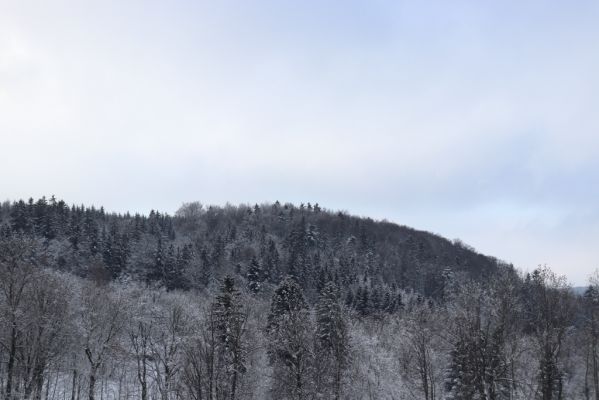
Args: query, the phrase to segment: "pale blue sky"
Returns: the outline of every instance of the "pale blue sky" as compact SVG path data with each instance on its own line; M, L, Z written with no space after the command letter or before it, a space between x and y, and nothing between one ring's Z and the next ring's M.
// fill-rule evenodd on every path
M162 1L0 1L0 195L7 199L54 194L70 202L102 204L109 210L147 211L152 208L173 212L184 201L196 200L215 204L271 201L318 202L328 208L390 220L465 241L479 250L511 262L527 271L544 262L580 285L599 264L599 1Z

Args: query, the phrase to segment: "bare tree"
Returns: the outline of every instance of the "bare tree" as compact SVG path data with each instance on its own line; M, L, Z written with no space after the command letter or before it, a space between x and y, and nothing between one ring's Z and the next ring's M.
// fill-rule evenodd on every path
M7 336L0 339L0 344L7 353L8 357L6 373L6 382L4 390L5 399L10 400L14 399L14 386L15 364L17 360L17 345L24 328L25 301L27 292L34 279L36 270L33 264L34 244L30 239L20 238L5 239L0 241L0 293L2 297L1 308L1 317L8 329Z
M62 348L67 342L67 326L71 318L69 305L67 301L72 291L65 285L66 281L53 273L44 271L37 275L31 286L28 301L28 314L24 319L27 325L27 329L22 335L22 354L24 389L24 398L28 400L32 396L37 400L41 398L45 374L49 364L62 354Z
M404 377L409 381L413 380L416 384L415 390L419 389L424 400L433 400L437 398L438 386L437 374L441 368L436 363L436 353L439 347L439 326L441 314L425 302L415 305L399 323L403 325L403 332L398 332L396 336L403 354L401 358Z
M190 323L189 316L185 308L183 299L179 297L169 296L165 296L162 300L161 307L154 310L153 318L156 322L156 327L155 334L151 336L151 344L154 362L153 364L154 374L161 396L162 400L168 400L171 393L176 390L174 378L179 374L182 363L182 353L185 341L188 339Z
M141 289L133 293L128 309L128 316L129 322L127 332L129 340L135 359L137 370L136 376L141 388L141 400L148 400L148 371L150 367L149 363L152 357L151 339L155 329L154 322L151 311L154 306L155 297L146 289Z
M85 355L89 365L89 386L88 390L89 400L94 400L97 380L99 371L115 349L119 336L123 329L125 322L125 312L123 294L116 291L112 291L110 286L99 286L92 283L86 283L82 288L80 296L81 308L79 314L79 322L82 332Z

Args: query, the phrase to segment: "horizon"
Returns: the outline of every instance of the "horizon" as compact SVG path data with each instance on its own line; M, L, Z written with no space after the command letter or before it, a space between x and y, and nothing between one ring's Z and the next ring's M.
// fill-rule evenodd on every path
M506 261L527 272L544 263L578 287L599 267L599 134L599 52L595 51L599 38L599 3L583 0L573 2L509 1L494 5L461 0L450 4L438 1L412 2L274 2L269 0L212 2L179 0L169 3L112 1L85 3L0 0L0 132L4 149L0 162L2 196L13 199L38 198L51 192L73 204L98 204L108 210L142 212L157 209L173 212L184 202L197 201L208 204L253 204L284 199L294 204L317 201L328 208L404 225L468 243L478 251Z

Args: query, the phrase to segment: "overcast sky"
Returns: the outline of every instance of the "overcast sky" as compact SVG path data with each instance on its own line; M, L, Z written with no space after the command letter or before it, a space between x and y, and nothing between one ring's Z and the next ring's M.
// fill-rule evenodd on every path
M54 1L0 0L0 197L11 200L54 194L68 202L102 205L113 211L175 211L182 202L196 200L209 204L271 202L317 202L327 208L389 220L465 241L480 251L511 262L527 271L544 262L580 286L599 264L599 1L306 1Z

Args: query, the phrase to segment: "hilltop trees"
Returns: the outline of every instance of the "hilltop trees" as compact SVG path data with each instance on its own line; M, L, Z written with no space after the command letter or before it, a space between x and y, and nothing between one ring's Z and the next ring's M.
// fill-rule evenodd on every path
M311 203L297 207L290 204L224 206L205 206L199 203L186 203L172 216L153 210L147 215L106 213L103 208L76 206L68 207L63 200L41 198L3 204L0 216L0 231L7 235L23 234L33 239L48 249L47 265L82 276L103 275L112 280L146 280L156 286L163 286L170 290L203 289L229 274L238 272L239 282L247 283L253 293L262 291L265 285L277 285L287 274L295 277L310 301L314 301L328 279L355 293L361 287L363 313L378 312L386 294L392 284L401 289L414 289L439 300L443 295L444 280L443 271L450 270L455 274L481 279L481 270L491 275L506 267L493 259L479 255L459 242L453 243L437 236L389 223L354 217L342 212L333 213Z

